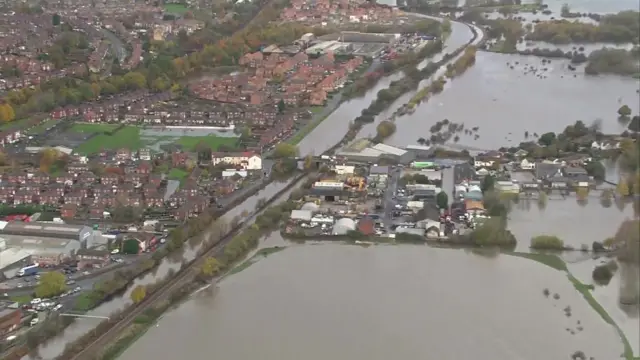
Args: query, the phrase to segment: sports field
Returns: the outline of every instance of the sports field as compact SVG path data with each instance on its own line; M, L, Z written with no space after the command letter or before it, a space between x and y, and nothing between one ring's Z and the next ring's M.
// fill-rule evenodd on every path
M134 126L126 126L118 130L111 135L105 134L115 130L120 125L112 124L76 124L71 127L70 132L89 134L97 134L74 149L77 153L88 155L98 153L104 150L113 150L125 148L134 151L144 147L162 143L174 143L180 145L185 151L195 151L197 147L201 143L215 151L223 145L229 148L235 148L238 141L236 137L225 137L213 135L197 136L172 136L165 133L157 136L141 135L141 128Z

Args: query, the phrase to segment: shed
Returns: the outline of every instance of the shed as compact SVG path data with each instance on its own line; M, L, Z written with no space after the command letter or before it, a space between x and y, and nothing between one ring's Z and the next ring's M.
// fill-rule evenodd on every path
M356 229L356 225L354 221L352 219L346 218L341 218L334 224L333 229L333 235L345 235L350 231L352 231Z
M314 211L318 211L320 206L315 203L311 202L307 202L302 206L300 210Z
M312 211L310 210L293 210L291 213L290 219L298 221L311 221L312 215Z

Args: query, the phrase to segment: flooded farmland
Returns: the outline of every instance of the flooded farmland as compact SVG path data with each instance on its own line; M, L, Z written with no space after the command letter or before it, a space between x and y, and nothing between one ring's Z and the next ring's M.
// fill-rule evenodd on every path
M187 353L193 359L206 359L214 355L228 359L361 359L418 358L514 360L568 359L577 349L597 359L617 359L622 350L622 344L614 329L606 324L573 287L564 274L536 262L503 255L493 258L486 258L459 250L436 249L423 246L375 246L368 248L343 245L298 245L272 255L222 282L214 296L201 295L169 314L121 356L124 360L146 358L175 358ZM542 295L545 288L559 295L558 300ZM562 313L568 305L571 310L571 318Z

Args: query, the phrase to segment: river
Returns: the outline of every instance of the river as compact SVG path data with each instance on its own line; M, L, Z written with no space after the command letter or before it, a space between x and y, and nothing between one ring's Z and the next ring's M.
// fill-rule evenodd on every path
M358 246L324 244L293 246L256 263L247 269L223 281L213 294L203 293L165 316L120 357L124 360L183 357L186 353L192 358L307 360L334 358L339 359L480 359L513 360L568 359L577 349L597 359L617 359L623 346L617 335L589 306L562 273L535 262L502 255L495 258L486 258L459 250L436 249L425 246L374 246L366 249ZM559 301L542 295L545 288L560 295ZM571 318L564 315L563 308L571 307Z

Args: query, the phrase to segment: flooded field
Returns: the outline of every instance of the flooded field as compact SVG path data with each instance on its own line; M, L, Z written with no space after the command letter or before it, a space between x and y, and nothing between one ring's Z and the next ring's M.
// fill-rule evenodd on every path
M511 360L568 359L577 349L597 359L617 359L622 350L622 344L613 328L605 323L573 287L564 274L536 262L502 255L496 258L485 258L459 250L434 249L424 246L375 246L368 248L343 245L297 245L262 260L222 282L214 296L201 295L169 314L121 356L125 360L147 358L177 358L187 353L194 359L208 359L213 355L227 359L361 359L482 359ZM560 296L558 300L542 295L545 288ZM567 317L563 311L569 305L573 316Z
M415 143L419 137L430 137L429 127L445 118L457 123L464 123L466 128L479 127L479 138L475 141L472 136L461 136L459 144L485 149L516 145L524 139L524 132L543 134L550 131L560 131L577 120L590 124L597 119L602 119L602 131L606 133L620 133L624 127L617 121L617 110L623 104L630 106L634 114L639 112L636 90L640 87L639 80L610 76L587 77L583 74L568 70L566 61L554 60L545 71L536 72L526 70L531 66L541 68L541 58L478 52L475 65L458 78L442 93L417 107L416 112L398 119L396 133L385 142L400 147ZM546 78L538 77L543 72Z

